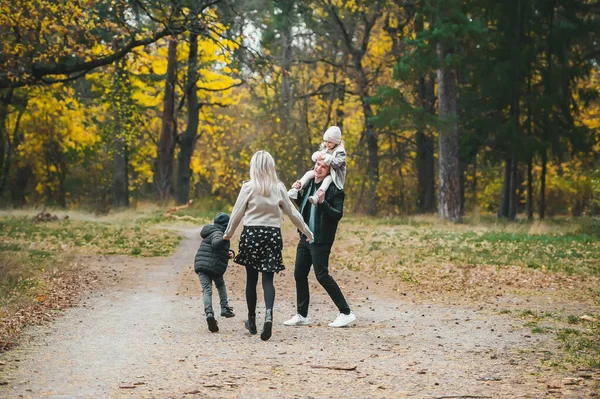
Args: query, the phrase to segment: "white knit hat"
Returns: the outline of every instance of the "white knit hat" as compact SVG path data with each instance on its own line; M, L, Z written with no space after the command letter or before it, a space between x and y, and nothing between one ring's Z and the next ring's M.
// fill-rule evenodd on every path
M339 144L341 141L341 131L339 127L335 126L332 126L328 128L324 134L323 139L325 141L330 141L334 143Z

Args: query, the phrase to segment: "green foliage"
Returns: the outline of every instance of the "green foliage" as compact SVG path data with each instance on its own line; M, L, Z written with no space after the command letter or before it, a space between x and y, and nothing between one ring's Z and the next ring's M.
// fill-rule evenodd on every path
M524 180L526 163L534 165L533 196L535 211L541 195L546 194L547 215L568 213L598 215L600 207L600 173L597 169L599 104L598 56L591 49L597 41L598 21L587 0L521 1L517 3L487 0L424 0L409 4L382 0L367 2L263 1L236 2L242 13L223 12L230 3L220 2L198 14L187 2L173 1L173 11L165 14L157 2L142 0L140 9L125 1L102 1L91 11L75 1L58 4L35 0L23 7L7 2L0 18L9 29L2 52L8 64L0 83L22 88L1 94L11 99L0 102L0 139L15 151L0 158L0 193L11 204L40 203L85 207L107 214L112 201L115 137L126 144L129 193L133 206L154 195L153 173L164 89L166 42L155 35L179 34L176 121L178 135L187 129L186 59L188 28L202 17L198 87L200 124L191 166L191 198L214 201L215 209L228 209L247 175L249 158L256 149L268 149L276 158L279 176L288 187L311 163L310 154L317 148L326 124L341 124L347 148L349 172L346 187L349 208L359 212L372 183L365 176L370 163L364 122L375 124L379 180L375 197L379 209L390 215L420 212L422 190L416 137L424 135L434 144L439 126L436 115L435 72L440 65L435 46L441 42L454 50L442 61L457 72L458 119L461 165L465 170L465 208L497 213L503 181L502 164L513 155L519 163L519 180ZM148 45L129 48L117 64L105 60L133 39L148 39ZM31 90L24 86L54 79L74 79L80 71L86 78ZM364 50L360 65L369 84L363 94L353 58ZM549 171L545 193L541 192L539 165L544 158ZM524 212L526 185L518 181L519 212ZM364 121L363 98L376 115ZM232 44L241 36L245 36L244 49ZM245 85L221 91L241 79ZM362 48L359 43L368 32L370 39ZM23 17L16 22L10 19L24 11ZM332 13L336 12L342 24L338 26ZM560 170L570 162L571 173Z

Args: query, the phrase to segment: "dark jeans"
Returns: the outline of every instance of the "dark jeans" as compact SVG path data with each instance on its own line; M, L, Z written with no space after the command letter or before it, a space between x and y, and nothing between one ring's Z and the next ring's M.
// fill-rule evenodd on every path
M226 287L223 276L213 277L207 274L202 272L197 272L199 277L203 292L203 299L205 311L206 314L210 313L214 313L212 305L212 284L214 280L214 282L219 294L221 309L229 307Z
M322 285L337 307L340 313L349 314L350 309L338 285L328 271L329 257L331 250L332 244L309 244L303 236L297 247L295 267L294 275L296 283L297 299L297 313L307 318L310 298L308 277L312 264L318 282Z

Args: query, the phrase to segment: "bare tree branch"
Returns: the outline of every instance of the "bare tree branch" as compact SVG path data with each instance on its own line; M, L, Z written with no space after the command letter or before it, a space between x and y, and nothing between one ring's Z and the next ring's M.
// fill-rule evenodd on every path
M232 88L241 86L247 82L243 79L241 79L239 83L235 83L227 87L218 89L214 89L206 87L198 87L198 90L200 90L212 92L218 92L228 90Z

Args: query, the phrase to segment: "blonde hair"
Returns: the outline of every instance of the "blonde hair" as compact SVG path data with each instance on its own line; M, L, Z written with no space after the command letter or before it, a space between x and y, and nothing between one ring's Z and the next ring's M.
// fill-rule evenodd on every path
M271 190L277 186L278 180L276 172L274 158L266 151L260 150L253 155L250 162L250 185L260 195L268 196L271 194Z
M328 150L327 143L327 141L322 141L318 149L319 151ZM332 150L332 151L337 149L339 147L344 148L345 151L345 144L344 140L341 140L340 143L336 144L336 145Z

